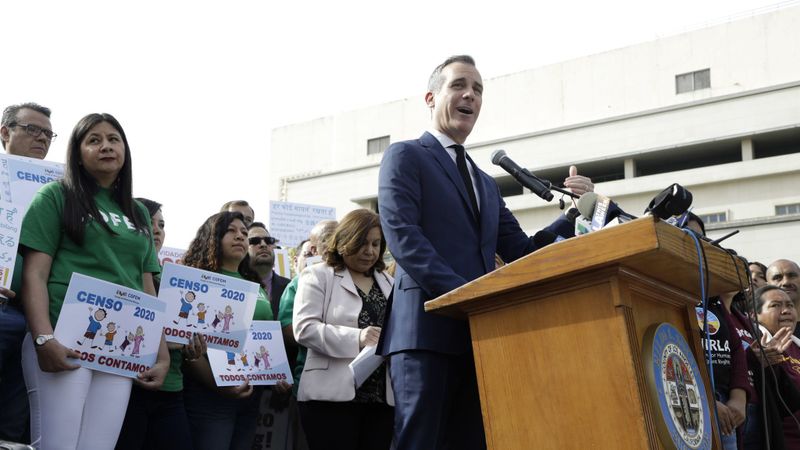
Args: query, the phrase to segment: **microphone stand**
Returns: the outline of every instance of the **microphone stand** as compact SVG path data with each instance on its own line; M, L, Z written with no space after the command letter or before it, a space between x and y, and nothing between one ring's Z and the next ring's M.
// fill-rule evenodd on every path
M526 169L523 169L523 173L528 176L536 180L542 184L550 190L559 192L570 197L577 200L580 196L575 194L572 192L554 185L548 180L539 178Z

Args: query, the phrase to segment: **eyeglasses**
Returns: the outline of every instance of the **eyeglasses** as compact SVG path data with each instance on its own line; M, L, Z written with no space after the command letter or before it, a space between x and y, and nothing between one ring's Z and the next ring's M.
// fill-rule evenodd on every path
M33 137L38 137L43 134L44 134L46 138L52 141L58 136L51 130L42 128L36 125L30 124L11 123L8 127L19 127L24 129L27 134Z
M266 243L268 245L273 245L279 241L276 238L269 236L266 237L249 237L248 241L250 245L259 245L262 241Z

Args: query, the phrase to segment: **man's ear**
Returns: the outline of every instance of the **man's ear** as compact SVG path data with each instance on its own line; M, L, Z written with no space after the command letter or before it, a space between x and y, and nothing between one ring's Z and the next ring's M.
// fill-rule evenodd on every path
M4 126L0 126L0 140L1 138L3 142L8 142L10 136L8 127Z
M435 104L435 94L432 92L427 92L425 95L425 101L428 107L430 108L434 108Z

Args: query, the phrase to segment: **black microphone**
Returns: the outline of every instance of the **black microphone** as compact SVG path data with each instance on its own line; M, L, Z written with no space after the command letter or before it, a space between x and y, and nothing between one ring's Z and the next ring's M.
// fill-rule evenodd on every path
M680 215L686 212L691 205L693 198L691 192L686 189L677 183L676 182L655 196L646 209L645 213L649 213L665 221L670 217Z
M550 189L525 169L521 167L509 158L504 150L497 150L492 154L491 161L494 165L498 165L511 175L519 183L532 191L541 198L549 202L554 197Z

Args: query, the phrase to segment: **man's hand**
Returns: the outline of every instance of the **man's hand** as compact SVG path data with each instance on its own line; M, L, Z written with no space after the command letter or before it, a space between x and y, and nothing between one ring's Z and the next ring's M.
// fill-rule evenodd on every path
M8 289L1 287L0 288L0 296L9 299L15 298L16 294L13 290Z
M793 330L789 327L783 327L775 333L772 339L768 343L766 335L761 336L760 342L756 342L750 347L762 365L767 366L781 363L785 359L783 354L792 342ZM761 350L763 348L763 354Z
M577 167L575 166L570 166L569 175L564 181L564 186L569 189L575 194L579 196L587 192L593 192L594 186L590 178L578 174Z
M79 359L81 355L78 351L69 349L63 345L56 339L52 339L41 346L35 346L39 366L42 371L52 373L78 369L80 365L68 362L68 358Z

